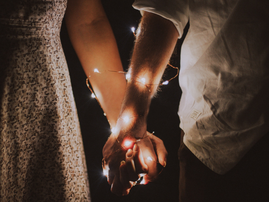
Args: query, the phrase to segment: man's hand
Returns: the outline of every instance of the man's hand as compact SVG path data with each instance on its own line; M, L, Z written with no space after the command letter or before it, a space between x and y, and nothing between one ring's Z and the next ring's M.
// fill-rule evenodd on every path
M138 162L143 162L147 165L148 169L147 168L148 172L144 177L145 183L147 183L154 180L159 174L159 170L157 169L157 165L158 163L162 165L164 167L166 166L167 156L167 151L162 140L151 133L147 132L147 135L137 143L140 153L139 151L140 157L139 155L140 161Z
M127 195L132 187L135 185L137 180L142 176L144 176L143 183L147 183L153 180L158 176L159 172L157 168L158 161L164 168L166 166L166 162L167 152L163 143L161 139L148 132L147 133L144 138L139 140L135 142L133 148L125 150L123 146L119 144L119 143L115 137L111 136L108 140L103 149L104 161L103 168L106 172L108 169L107 176L108 181L111 186L111 191L118 195Z

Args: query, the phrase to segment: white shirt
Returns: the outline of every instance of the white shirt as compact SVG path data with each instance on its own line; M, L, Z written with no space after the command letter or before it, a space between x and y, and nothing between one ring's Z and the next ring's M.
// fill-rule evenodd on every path
M185 133L184 143L204 164L217 173L223 174L230 170L260 138L269 131L269 29L269 0L157 0L136 0L133 5L138 10L157 14L173 22L181 38L185 24L189 21L190 27L181 49L181 63L179 80L182 91L182 96L179 108L179 114L181 122L180 126Z

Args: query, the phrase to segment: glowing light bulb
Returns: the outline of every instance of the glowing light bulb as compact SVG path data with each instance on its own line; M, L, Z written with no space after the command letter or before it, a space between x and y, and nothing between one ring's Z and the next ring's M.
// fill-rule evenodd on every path
M134 145L135 142L131 139L129 138L125 138L122 143L122 147L127 150L130 149L132 149Z
M139 177L139 179L135 182L134 182L133 186L135 186L137 184L143 185L148 183L147 182L145 179L146 174L144 173L142 173L138 175Z
M109 173L109 167L106 165L103 169L103 175L107 177Z
M92 98L96 98L95 94L93 92L91 95Z
M131 30L134 34L135 32L135 27L131 27Z
M147 183L144 177L146 174L139 174L139 179L140 177L139 181L140 180L139 184L143 185L147 184Z
M130 73L128 72L125 77L126 77L126 80L129 80L131 77Z
M162 85L168 85L169 83L169 81L167 80L163 82L162 81Z
M140 183L142 185L146 185L147 183L144 178L143 178Z
M128 140L127 139L124 143L125 148L126 147L130 147L132 145L132 141Z
M95 73L100 73L98 69L96 67L94 70Z

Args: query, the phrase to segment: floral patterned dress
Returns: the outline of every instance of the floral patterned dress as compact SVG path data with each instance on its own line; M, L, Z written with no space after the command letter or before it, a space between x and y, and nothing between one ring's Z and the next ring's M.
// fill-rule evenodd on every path
M82 140L67 66L60 39L60 28L68 0L0 0L0 7L0 202L37 202L41 201L51 202L74 201L78 202L90 201L89 187Z

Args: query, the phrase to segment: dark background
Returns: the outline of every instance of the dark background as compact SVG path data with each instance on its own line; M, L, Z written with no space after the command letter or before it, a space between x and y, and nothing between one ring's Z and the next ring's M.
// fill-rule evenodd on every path
M102 156L102 148L110 134L109 124L103 114L103 112L96 100L90 97L90 92L85 83L86 77L69 40L64 22L61 33L63 47L65 52L70 74L81 127L88 170L91 192L92 202L178 202L178 185L179 171L177 153L180 140L179 120L177 114L178 104L181 93L178 83L178 78L174 79L166 86L162 86L156 97L152 101L148 119L148 131L155 131L155 135L162 139L169 153L168 158L167 165L156 181L152 182L147 185L139 185L134 187L128 196L118 197L110 192L110 187L102 173L102 168L101 164ZM131 30L132 26L137 27L140 19L140 13L132 8L133 0L102 0L105 9L115 35L124 69L127 70L135 38ZM171 64L179 67L179 49L181 41L179 41L177 46L171 59ZM175 75L176 71L168 67L165 76L170 79Z

